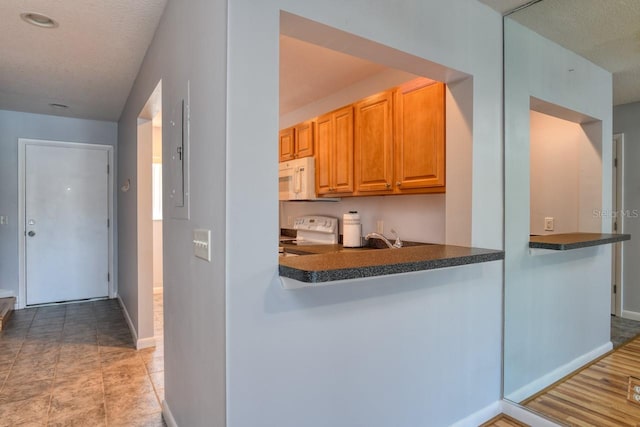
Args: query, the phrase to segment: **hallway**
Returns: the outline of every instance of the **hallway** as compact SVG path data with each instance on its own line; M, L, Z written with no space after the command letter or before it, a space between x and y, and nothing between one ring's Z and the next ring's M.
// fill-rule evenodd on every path
M5 331L0 332L0 426L37 425L62 426L165 426L161 414L161 402L164 394L163 347L161 339L156 348L136 351L120 306L116 300L108 300L64 305L33 308L15 311Z

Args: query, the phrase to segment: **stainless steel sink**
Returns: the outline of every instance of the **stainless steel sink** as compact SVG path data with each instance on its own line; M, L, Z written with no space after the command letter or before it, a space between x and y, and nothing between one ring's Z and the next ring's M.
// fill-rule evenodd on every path
M358 248L348 248L351 249L363 250L374 249L390 249L383 240L375 238L370 238L365 246ZM418 242L408 241L402 241L402 247L423 246L429 245L433 245L433 243Z

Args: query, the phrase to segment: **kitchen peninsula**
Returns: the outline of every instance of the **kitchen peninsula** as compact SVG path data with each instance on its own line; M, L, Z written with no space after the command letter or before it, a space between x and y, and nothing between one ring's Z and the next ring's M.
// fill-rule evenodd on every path
M532 249L542 249L563 251L620 242L630 240L631 236L628 234L614 234L592 233L585 233L578 232L572 233L554 234L542 236L530 236L529 247Z
M340 245L308 245L301 249L290 244L282 243L284 250L303 252L304 256L290 257L280 257L279 274L286 289L334 284L331 282L445 268L505 259L503 251L449 245L431 244L420 244L394 249L344 248Z

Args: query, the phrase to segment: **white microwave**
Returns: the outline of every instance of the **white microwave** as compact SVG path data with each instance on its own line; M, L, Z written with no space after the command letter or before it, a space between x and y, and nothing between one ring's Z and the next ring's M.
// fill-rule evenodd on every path
M279 163L279 200L316 200L315 183L315 161L314 157L306 157L298 159L292 160Z

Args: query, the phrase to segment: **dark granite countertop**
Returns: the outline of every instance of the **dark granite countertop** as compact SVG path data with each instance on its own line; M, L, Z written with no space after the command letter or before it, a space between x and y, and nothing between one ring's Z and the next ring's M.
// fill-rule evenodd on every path
M529 248L540 249L556 250L560 251L587 247L614 243L628 240L632 237L628 234L613 234L591 233L584 233L579 232L573 233L556 234L540 236L530 236Z
M342 280L380 276L458 266L500 260L504 259L504 251L448 245L430 244L408 246L398 249L344 248L340 245L296 245L281 243L287 252L294 253L302 253L307 255L295 257L280 257L279 270L280 276L312 284Z

